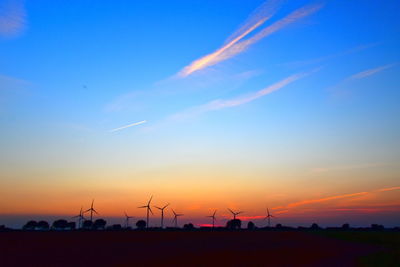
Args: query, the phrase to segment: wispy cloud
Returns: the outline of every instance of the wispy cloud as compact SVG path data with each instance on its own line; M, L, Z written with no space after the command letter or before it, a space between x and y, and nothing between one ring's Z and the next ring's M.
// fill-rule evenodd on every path
M253 101L280 89L316 71L315 69L314 71L305 73L294 74L261 90L254 92L250 94L231 99L221 100L214 100L207 103L190 109L173 115L168 119L173 120L180 120L184 119L210 111L217 110L239 106Z
M372 191L366 192L368 191L362 192L353 193L337 195L328 197L313 199L306 200L290 203L284 206L275 207L272 209L288 209L296 207L310 204L326 202L335 200L351 198L358 197L381 192L385 192L397 190L400 190L400 187L389 187L391 188L387 188L377 189Z
M245 37L259 27L274 14L282 1L270 1L263 4L265 5L257 15L252 16L250 20L253 23L246 23L238 32L234 34L234 38L230 37L228 42L223 46L214 52L194 61L178 73L178 77L185 77L195 72L231 58L247 50L250 46L273 33L295 22L300 19L312 14L322 8L322 4L318 4L306 6L297 10L280 20L265 28L247 40L240 41Z
M111 130L108 132L114 132L118 131L131 127L146 123L148 121L144 120L143 121L137 122L127 125L117 128Z
M25 27L26 21L26 13L24 4L23 0L7 0L0 4L0 36L7 37L14 37L18 35L22 32Z
M366 70L355 74L349 77L348 80L353 80L362 79L373 75L383 71L396 65L394 62L393 64L389 64L382 66Z
M194 61L178 73L178 76L183 77L187 76L197 71L216 64L224 59L220 57L224 54L225 50L226 51L233 47L235 44L259 27L266 21L272 17L275 13L283 0L273 0L264 2L260 7L255 10L241 27L233 34L227 39L224 45L212 53Z

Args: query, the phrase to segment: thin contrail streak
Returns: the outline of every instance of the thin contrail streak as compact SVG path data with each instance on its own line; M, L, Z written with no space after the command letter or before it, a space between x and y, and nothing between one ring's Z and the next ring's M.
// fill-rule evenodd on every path
M188 76L192 73L210 66L214 65L223 60L220 57L225 51L229 49L242 39L248 35L263 24L274 15L283 1L281 0L272 0L265 2L251 14L242 27L241 27L233 34L228 38L224 45L212 53L202 57L194 61L189 65L182 69L178 74L179 77L184 77Z
M108 132L114 132L125 129L131 127L139 125L148 122L145 120L138 122L127 125L117 128L111 130Z
M390 64L382 66L367 70L363 71L353 75L347 79L350 79L348 80L362 79L373 75L385 70L394 66L396 64Z
M247 24L239 30L239 34L233 38L223 46L214 52L196 60L181 70L178 74L179 77L185 77L190 75L195 72L213 65L215 65L245 51L248 47L275 32L291 24L304 17L308 16L322 8L323 4L319 4L306 6L296 10L287 16L280 20L265 28L249 39L241 41L241 40L255 30L271 17L276 11L279 5L278 5L280 1L274 1L272 5L260 16L259 14L256 22L253 17L251 25Z

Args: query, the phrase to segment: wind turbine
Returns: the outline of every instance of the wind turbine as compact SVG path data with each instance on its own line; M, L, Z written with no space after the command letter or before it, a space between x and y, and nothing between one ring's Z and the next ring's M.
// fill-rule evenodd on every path
M139 207L137 208L146 208L147 210L147 217L146 224L146 228L148 228L149 224L149 211L150 211L152 215L154 213L152 212L150 204L153 197L152 195L150 199L147 204L147 205Z
M90 211L90 221L94 221L92 220L93 218L93 213L94 211L97 215L99 213L93 208L94 202L94 198L92 201L91 207L87 210L83 213L85 213Z
M270 218L272 217L276 217L271 214L270 213L268 207L267 210L267 214L265 218L264 219L264 220L268 219L268 227L270 227Z
M174 217L173 221L175 224L175 228L179 227L178 226L178 218L179 216L183 216L185 214L177 214L172 208L173 215L174 213Z
M215 223L215 219L216 221L215 215L217 211L216 209L213 214L210 216L205 216L211 218L212 218L212 226L214 229Z
M160 210L161 210L161 228L163 228L164 222L164 209L170 205L169 203L167 204L166 205L162 207L154 206L156 208Z
M82 206L78 215L71 217L74 218L78 218L78 227L81 228L81 224L82 220L83 220L85 219L83 215L83 211L82 208L83 210Z
M235 220L237 215L241 214L242 213L244 212L242 211L235 212L228 208L228 209L233 215L233 219Z
M126 219L126 228L128 228L129 224L129 219L133 218L133 216L128 216L126 212L124 212Z

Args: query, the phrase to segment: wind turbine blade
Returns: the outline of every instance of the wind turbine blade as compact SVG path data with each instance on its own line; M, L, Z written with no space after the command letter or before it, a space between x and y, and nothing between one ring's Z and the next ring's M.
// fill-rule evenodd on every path
M157 206L152 206L160 210L161 210L163 209Z
M217 211L216 209L213 214L214 217Z
M152 215L153 214L154 214L152 211L152 210L149 206L148 208Z
M232 210L228 208L229 211L233 214L235 214Z
M93 212L97 214L100 214L94 209L93 208Z
M166 204L163 208L164 209L170 205L170 203Z
M150 199L151 200L149 200L147 205L151 205L150 204L153 197L152 195Z
M91 209L87 209L89 210L84 211L84 213L91 211Z
M147 208L147 206L139 206L141 207L137 207L140 208Z

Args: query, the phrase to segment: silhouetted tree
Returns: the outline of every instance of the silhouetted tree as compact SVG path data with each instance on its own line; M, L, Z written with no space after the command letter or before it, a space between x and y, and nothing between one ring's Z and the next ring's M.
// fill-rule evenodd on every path
M111 230L121 230L122 228L121 224L115 224L111 226L110 229Z
M191 223L187 224L184 224L183 228L186 230L193 230L194 229L194 225Z
M103 219L99 219L95 220L95 221L92 227L92 228L96 230L102 229L104 230L106 225L106 221Z
M68 228L70 230L75 230L76 228L76 223L74 222L68 222L66 228Z
M250 230L254 230L255 228L255 224L251 221L249 221L247 225L247 229Z
M38 224L36 221L32 220L30 221L29 221L23 226L23 230L35 230Z
M317 225L319 224L313 223L310 228L310 229L317 230L321 228Z
M282 224L276 224L276 226L274 226L278 229L281 229L283 227Z
M49 223L46 221L42 221L44 220L40 221L37 223L37 228L39 228L41 230L48 230L49 228Z
M138 220L140 221L137 221L136 225L138 229L142 229L141 230L146 228L146 221L142 220Z
M82 228L88 230L92 228L93 222L90 220L85 220L83 223Z
M379 231L384 230L384 226L382 225L376 224L372 224L371 227L372 230Z
M350 229L350 225L348 223L344 223L346 224L343 224L341 228L344 230L346 230Z
M241 227L241 220L237 219L233 219L229 221L228 220L226 227L226 228L234 230L235 229L240 229Z
M68 227L68 223L67 221L63 219L59 219L59 220L54 221L52 225L52 228L58 230L63 230Z

